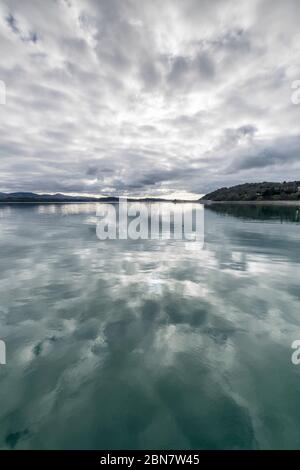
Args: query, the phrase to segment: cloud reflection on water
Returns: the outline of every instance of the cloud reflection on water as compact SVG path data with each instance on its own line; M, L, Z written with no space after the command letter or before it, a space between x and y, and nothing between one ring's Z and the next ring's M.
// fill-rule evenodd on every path
M0 296L0 318L1 334L8 344L8 365L0 369L0 423L0 444L2 448L265 448L297 448L300 407L296 398L300 391L299 370L290 363L290 343L300 335L299 300L293 289L300 274L299 228L297 224L255 223L205 210L205 250L187 250L188 242L172 240L120 240L98 241L95 231L95 205L73 205L14 208L1 219L0 246L1 253Z

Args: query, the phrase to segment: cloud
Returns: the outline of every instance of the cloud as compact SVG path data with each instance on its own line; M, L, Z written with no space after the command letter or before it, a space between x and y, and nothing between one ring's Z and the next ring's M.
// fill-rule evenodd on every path
M11 14L9 14L6 18L6 20L7 24L13 33L20 37L21 40L25 42L31 42L36 43L38 39L37 33L32 31L26 32L25 33L20 30L18 26L16 18Z
M143 2L124 0L59 0L51 2L5 0L0 4L1 46L0 80L5 81L7 94L6 105L0 107L0 191L48 191L143 195L147 194L160 195L185 191L201 194L219 186L247 180L293 179L300 168L300 143L298 127L300 108L290 103L291 83L300 77L300 69L297 58L300 33L296 19L300 2L217 0L213 2L206 0L167 0L162 3L157 0Z
M248 148L244 155L237 157L229 167L229 171L236 171L257 169L271 167L275 166L282 167L283 171L285 166L291 167L299 162L300 135L293 138L275 140L277 141L271 143L273 144L261 143L257 146L256 151Z

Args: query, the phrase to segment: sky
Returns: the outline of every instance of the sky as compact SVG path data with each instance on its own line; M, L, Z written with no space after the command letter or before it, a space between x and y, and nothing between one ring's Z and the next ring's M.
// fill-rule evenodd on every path
M0 79L6 90L6 103L0 105L0 192L27 191L50 193L62 192L71 194L194 197L222 187L252 181L300 180L300 137L299 128L300 106L292 103L292 83L300 79L300 0L1 0L0 8Z

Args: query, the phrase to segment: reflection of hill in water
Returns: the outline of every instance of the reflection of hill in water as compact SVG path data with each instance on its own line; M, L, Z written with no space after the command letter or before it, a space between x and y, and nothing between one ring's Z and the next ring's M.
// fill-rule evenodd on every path
M282 222L289 222L300 223L300 203L299 207L295 206L258 205L248 204L210 204L205 206L206 208L215 212L221 215L227 215L245 219L262 220L272 220Z

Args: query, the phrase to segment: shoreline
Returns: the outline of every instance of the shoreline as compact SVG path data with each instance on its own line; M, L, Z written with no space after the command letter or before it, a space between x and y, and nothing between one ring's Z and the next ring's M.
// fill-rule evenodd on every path
M152 200L136 200L128 199L127 202L132 203L145 203L149 204L156 203L154 204L160 203L185 204L189 204L193 203L205 205L222 204L247 205L263 205L300 206L300 201L287 200L273 201L225 201L203 200L162 200L158 201ZM46 205L53 204L57 205L74 204L119 204L121 201L0 201L0 205Z
M23 204L39 205L50 204L56 204L60 205L65 204L120 204L120 201L0 201L0 205ZM154 204L160 203L164 203L181 204L202 203L198 200L191 201L185 200L180 201L178 200L157 200L159 201L151 200L145 200L141 199L139 200L127 199L127 203L145 203L149 204L156 203Z
M266 201L220 201L208 200L204 200L200 202L205 205L220 204L227 204L248 205L280 205L285 206L289 205L294 206L299 206L300 208L300 199L299 201L287 200L282 200L276 201L272 200Z

